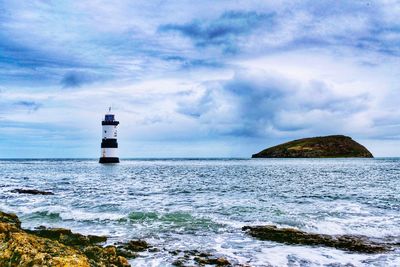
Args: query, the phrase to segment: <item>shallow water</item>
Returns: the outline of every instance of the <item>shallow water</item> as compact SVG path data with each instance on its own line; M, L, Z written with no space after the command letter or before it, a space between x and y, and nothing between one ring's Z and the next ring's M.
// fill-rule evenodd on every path
M382 254L369 255L346 252L330 248L287 245L266 241L258 241L242 232L241 227L245 225L271 224L294 227L311 232L330 234L359 234L379 239L400 240L400 159L382 159L274 159L182 160L125 160L115 165L101 165L95 160L0 160L0 210L18 213L25 228L33 228L39 225L65 227L84 234L105 234L109 236L109 243L142 238L161 250L157 252L145 252L131 262L133 266L169 266L177 258L167 251L196 249L227 257L232 263L246 263L252 266L343 266L350 264L357 266L400 266L400 250ZM16 188L31 188L54 192L55 195L27 195L9 192Z

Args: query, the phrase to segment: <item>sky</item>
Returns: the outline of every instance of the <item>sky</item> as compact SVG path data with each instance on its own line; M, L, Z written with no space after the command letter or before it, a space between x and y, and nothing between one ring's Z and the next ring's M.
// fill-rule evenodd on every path
M284 142L305 137L339 134L348 135L365 146L377 157L400 156L400 1L391 0L373 1L214 1L123 1L61 1L12 1L0 0L0 158L94 158L100 156L101 122L110 105L120 122L118 133L119 153L121 158L206 157L248 157L264 148Z

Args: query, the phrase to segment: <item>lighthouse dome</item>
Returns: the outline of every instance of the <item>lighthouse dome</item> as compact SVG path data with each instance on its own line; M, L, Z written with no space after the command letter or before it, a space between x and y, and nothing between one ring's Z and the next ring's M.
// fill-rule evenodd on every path
M105 121L114 121L114 114L106 114L105 117Z

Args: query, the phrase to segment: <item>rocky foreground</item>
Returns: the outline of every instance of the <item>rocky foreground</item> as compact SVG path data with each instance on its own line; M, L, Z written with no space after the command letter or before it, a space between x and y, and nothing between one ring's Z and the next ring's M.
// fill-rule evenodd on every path
M21 228L21 223L16 215L5 213L0 211L0 266L93 266L116 266L120 267L130 266L126 258L119 255L117 247L113 246L103 247L97 244L106 241L106 237L96 236L86 236L79 234L74 234L70 230L61 228L51 229L42 228L37 230L25 230Z
M265 149L258 153L252 155L252 158L343 158L348 157L367 158L371 158L373 157L372 153L363 146L355 141L350 137L342 135L333 135L331 136L315 137L296 140Z
M146 251L155 252L160 249L152 248L145 240L132 240L126 243L120 243L104 247L100 245L108 240L106 236L85 235L71 232L71 230L62 228L51 228L39 227L34 230L22 229L20 219L14 214L5 213L0 211L0 266L20 267L29 266L50 266L109 267L124 267L131 266L127 259L131 259L137 257L139 252ZM228 260L222 257L218 257L209 253L195 250L172 250L163 249L177 258L172 264L176 266L234 266Z
M133 240L129 242L106 246L102 246L108 238L104 236L84 235L72 232L68 229L39 227L34 230L22 229L20 219L14 214L5 213L0 211L0 266L60 266L123 267L130 266L128 259L137 257L140 251L156 252L161 249L152 247L143 240ZM309 233L292 228L279 228L273 225L265 225L263 226L246 226L241 229L257 239L297 245L324 246L359 253L384 253L398 248L400 244L389 240L385 242L379 242L371 240L367 237L354 235L330 235ZM162 250L166 251L175 259L172 264L176 266L248 266L229 262L226 258L216 256L210 253L194 250L170 250L163 248Z

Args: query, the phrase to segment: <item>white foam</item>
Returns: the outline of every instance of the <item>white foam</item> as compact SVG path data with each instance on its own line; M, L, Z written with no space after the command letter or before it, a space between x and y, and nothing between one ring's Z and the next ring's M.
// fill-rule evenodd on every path
M377 258L381 255L376 255L372 256L360 254L348 253L338 250L326 248L318 248L294 246L275 246L277 247L263 248L261 253L256 254L257 261L252 263L252 265L264 265L268 263L274 266L298 266L289 262L289 258L293 258L295 262L305 261L308 266L318 266L339 263L344 265L349 264L356 266L366 266L362 261Z
M309 229L314 232L325 234L352 234L363 235L371 237L382 238L386 236L400 236L400 228L398 227L400 220L400 218L393 217L389 216L374 216L353 216L345 218L338 218L333 217L318 221L308 221L307 224Z
M119 220L124 218L127 216L120 214L116 213L98 212L90 212L82 210L71 210L69 211L65 211L60 213L60 217L64 220L86 221L101 220L99 221L110 220Z

